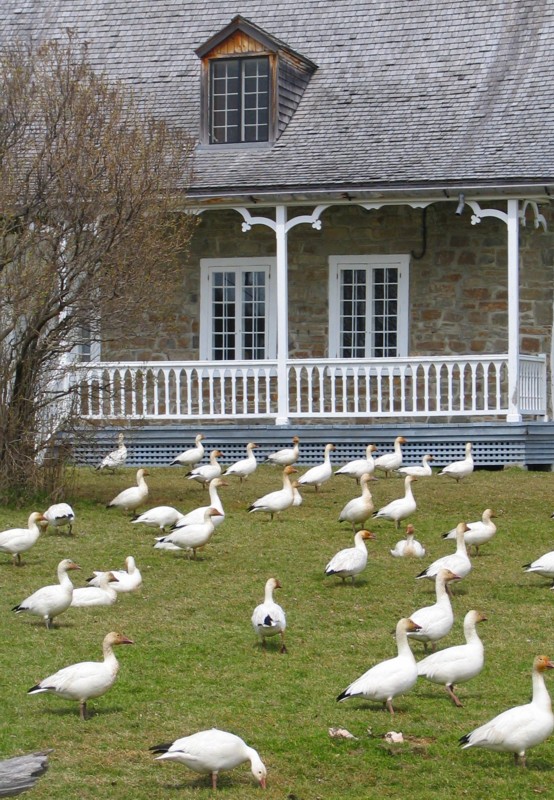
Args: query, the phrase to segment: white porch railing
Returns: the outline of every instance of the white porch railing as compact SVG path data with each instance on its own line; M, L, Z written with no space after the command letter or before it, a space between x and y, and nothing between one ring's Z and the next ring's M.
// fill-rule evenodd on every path
M505 417L508 411L508 355L494 355L342 360L292 359L287 362L288 388L288 417L292 419L383 418L411 418L436 416L494 418ZM85 419L154 419L159 420L276 419L278 410L277 361L259 362L108 362L72 365L67 374L67 381L78 390L78 410ZM546 356L522 356L520 360L520 391L519 408L522 415L544 416L546 412Z

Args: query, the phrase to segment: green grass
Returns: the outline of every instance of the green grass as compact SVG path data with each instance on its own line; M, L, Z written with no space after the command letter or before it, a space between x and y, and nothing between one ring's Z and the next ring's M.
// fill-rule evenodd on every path
M211 796L209 780L176 764L156 762L148 747L211 726L235 731L258 750L268 769L267 800L352 800L356 798L423 798L481 797L526 798L553 790L554 737L528 753L528 770L514 768L510 755L458 749L458 737L508 707L528 701L532 658L540 652L554 657L552 622L554 595L545 579L522 572L521 565L554 548L552 473L519 471L478 471L460 485L436 476L413 485L419 509L412 519L418 537L429 549L424 561L393 559L388 551L400 537L391 522L374 522L368 567L354 586L322 575L325 564L336 551L352 544L351 529L336 522L341 506L360 491L350 478L332 478L317 496L312 488L303 491L304 504L271 523L263 513L247 514L248 503L281 484L279 469L262 466L242 487L233 479L220 491L228 517L195 563L179 553L153 550L155 530L131 525L124 515L103 505L134 480L134 469L113 476L80 470L70 501L77 513L76 536L48 531L24 557L25 566L14 569L8 556L0 555L0 637L0 756L53 747L49 770L32 792L36 800L75 797L144 800L156 797L198 798ZM484 672L458 691L464 707L456 709L440 686L420 681L411 693L396 699L393 719L377 705L354 700L336 704L335 696L371 665L396 654L392 633L398 618L434 601L434 585L413 578L425 564L455 548L439 536L462 519L477 520L486 506L497 512L498 534L473 561L473 572L455 588L455 625L443 646L462 642L462 617L471 607L484 611L490 620L479 627L487 651ZM145 578L141 592L122 596L111 609L69 609L49 632L38 618L12 614L9 609L41 585L54 582L57 562L72 556L83 568L72 576L80 586L95 568L119 568L132 553ZM101 658L101 638L110 630L122 631L136 642L134 647L119 647L120 672L113 690L90 703L91 719L80 722L77 705L49 695L26 696L28 687L68 663ZM276 597L287 613L287 655L279 654L277 640L263 652L254 636L249 619L271 574L284 584ZM168 503L185 511L207 502L207 495L177 468L151 469L149 507ZM219 797L261 797L246 765L219 777ZM401 479L381 480L372 486L376 508L404 493ZM25 523L29 510L1 508L0 530ZM345 726L358 739L343 741L329 738L329 726ZM382 737L389 730L403 731L405 744L389 746ZM416 658L422 656L422 646L414 643ZM554 677L546 677L554 692Z

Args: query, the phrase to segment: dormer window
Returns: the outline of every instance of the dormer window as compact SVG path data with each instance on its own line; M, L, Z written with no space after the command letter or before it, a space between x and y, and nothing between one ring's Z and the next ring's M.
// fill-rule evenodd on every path
M210 83L209 140L211 144L225 144L241 142L264 142L269 140L270 104L270 69L269 56L213 59L210 63Z

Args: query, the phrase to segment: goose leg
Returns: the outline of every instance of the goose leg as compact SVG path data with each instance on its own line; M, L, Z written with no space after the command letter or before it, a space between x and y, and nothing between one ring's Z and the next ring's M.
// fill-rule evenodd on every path
M392 703L390 699L387 699L386 703L386 707L392 716L395 713L393 708Z
M462 708L463 706L459 699L456 695L453 690L455 685L451 684L447 684L445 687L447 692L453 701L456 706Z
M83 722L87 719L86 712L86 701L82 701L79 706L80 714L80 718Z
M287 648L284 641L284 633L282 632L280 633L281 641L281 645L280 652L283 653L288 653Z

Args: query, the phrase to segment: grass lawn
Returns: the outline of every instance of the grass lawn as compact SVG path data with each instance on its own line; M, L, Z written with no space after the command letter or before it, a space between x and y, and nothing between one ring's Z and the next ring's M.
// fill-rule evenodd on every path
M551 792L554 786L554 736L528 753L528 769L515 769L511 755L459 749L457 739L506 708L529 701L531 663L537 653L554 657L553 598L547 579L524 573L521 565L554 548L554 474L518 470L478 471L460 484L435 476L413 484L419 508L411 519L428 553L424 560L392 559L389 550L403 534L382 519L368 524L378 539L368 542L369 564L354 586L323 575L325 564L337 550L353 545L350 525L336 522L342 506L360 491L350 478L334 477L316 494L313 488L303 490L304 503L271 522L266 513L247 514L248 503L281 485L281 470L264 465L242 486L234 478L220 491L227 518L195 562L182 553L152 549L156 531L130 524L128 517L104 505L121 489L134 483L135 470L125 469L113 476L84 469L77 472L69 501L77 514L73 537L51 528L26 555L22 568L13 568L10 557L0 553L0 636L0 757L51 747L50 768L31 793L36 800L190 798L211 796L210 780L174 763L156 761L147 748L211 726L233 731L258 750L269 772L265 794L254 782L247 764L219 777L218 794L223 797L299 800L373 798L528 798ZM461 643L463 614L475 607L489 617L478 629L485 645L485 667L481 675L457 689L464 708L455 708L442 687L421 680L410 693L396 699L394 718L377 705L354 699L338 704L335 696L373 664L396 655L392 633L399 618L434 602L434 584L413 579L428 562L455 549L455 542L442 540L440 535L461 520L476 521L488 506L496 511L498 533L473 561L473 572L454 588L455 627L439 646ZM36 617L9 611L38 587L55 582L58 561L71 556L83 569L69 574L80 587L94 569L123 568L125 556L133 554L145 580L140 592L121 596L112 608L68 609L51 631ZM121 668L114 688L89 704L90 720L80 722L77 704L46 694L27 696L27 689L59 668L79 661L100 659L102 638L113 629L133 638L135 645L116 649ZM143 509L167 503L185 511L207 503L207 493L175 467L149 470L150 497ZM262 651L249 623L253 607L262 601L265 580L277 576L283 587L275 596L287 613L287 654L279 654L278 636ZM371 485L376 508L403 494L403 480L392 477ZM0 529L25 525L30 509L1 508ZM344 741L328 737L329 726L342 726L358 738ZM387 744L382 736L390 729L404 733L404 744ZM422 644L412 643L417 659L423 655ZM547 674L548 687L554 692L554 675Z

